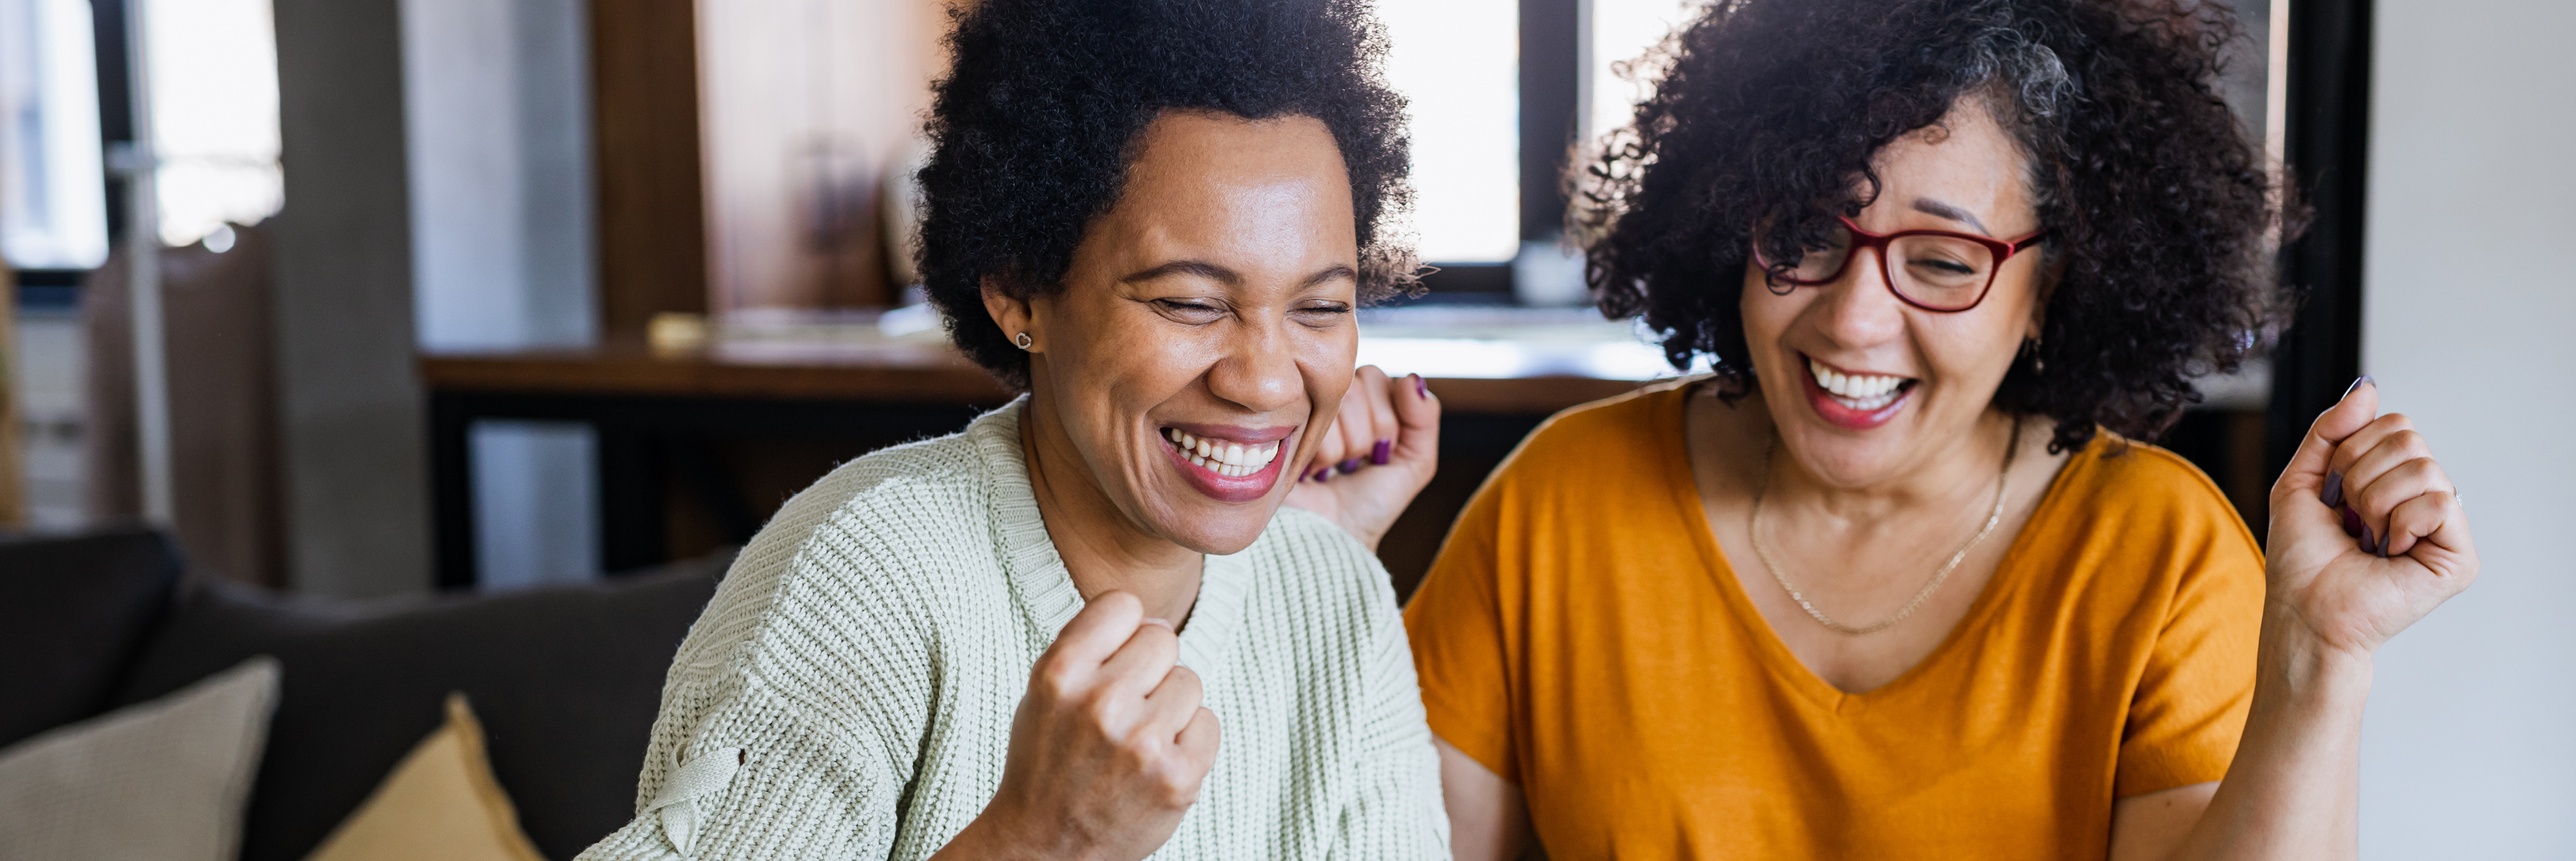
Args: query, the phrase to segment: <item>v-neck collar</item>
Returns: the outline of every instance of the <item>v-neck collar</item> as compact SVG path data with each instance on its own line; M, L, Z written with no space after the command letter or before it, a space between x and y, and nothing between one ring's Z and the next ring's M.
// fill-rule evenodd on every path
M1670 500L1680 514L1723 605L1761 654L1761 663L1800 695L1838 715L1899 696L1967 646L1963 642L1985 628L1988 620L2026 578L2026 543L2032 524L2043 522L2060 505L2071 474L2093 455L2099 439L2062 465L2050 482L2037 507L2017 531L1995 571L1969 609L1930 652L1892 680L1868 691L1847 692L1824 680L1789 648L1754 604L1734 568L1715 539L1698 490L1688 445L1687 408L1693 386L1685 385L1669 390L1662 425L1671 432L1660 435L1667 459L1678 467L1667 471Z
M1029 641L1044 648L1085 604L1043 523L1020 445L1019 424L1029 399L1025 395L976 419L965 432L981 459L988 491L988 514L993 537L1014 601L1020 606ZM1180 663L1205 678L1213 675L1237 638L1254 574L1248 549L1235 555L1204 555L1200 588L1179 633Z

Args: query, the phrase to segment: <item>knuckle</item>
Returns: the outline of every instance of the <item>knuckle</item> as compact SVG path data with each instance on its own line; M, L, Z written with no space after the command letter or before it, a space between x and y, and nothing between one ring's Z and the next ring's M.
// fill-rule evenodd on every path
M1157 776L1156 787L1164 804L1175 807L1186 806L1195 801L1202 781L1190 768L1182 766L1162 769Z
M1031 687L1051 699L1066 699L1078 693L1081 687L1079 673L1065 662L1049 661L1041 664L1033 675Z
M1094 694L1085 698L1077 704L1076 711L1087 725L1104 730L1113 725L1119 716L1120 706L1109 697Z

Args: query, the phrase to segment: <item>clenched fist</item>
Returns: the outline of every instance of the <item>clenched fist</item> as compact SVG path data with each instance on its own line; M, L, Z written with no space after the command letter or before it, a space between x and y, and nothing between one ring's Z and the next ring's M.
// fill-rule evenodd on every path
M2268 571L2271 607L2293 634L2340 653L2363 657L2470 585L2481 567L2457 490L2405 415L2377 413L2378 387L2365 377L2337 405L2318 418L2272 492Z
M1140 600L1125 592L1109 592L1092 599L1037 661L1014 719L1003 781L988 807L937 855L941 858L1142 859L1166 842L1197 795L1219 746L1219 728L1214 713L1202 707L1199 677L1177 664L1178 640L1170 622L1143 617Z

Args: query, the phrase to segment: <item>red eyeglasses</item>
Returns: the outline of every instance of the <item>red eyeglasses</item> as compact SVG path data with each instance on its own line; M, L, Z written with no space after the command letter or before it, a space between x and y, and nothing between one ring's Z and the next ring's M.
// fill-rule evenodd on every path
M1765 260L1756 241L1753 255L1774 283L1795 287L1824 285L1840 279L1858 249L1873 249L1880 255L1882 276L1891 292L1907 304L1929 311L1947 313L1967 311L1978 305L1990 289L1998 269L2016 253L2042 240L2049 231L2044 229L2010 241L1973 234L1938 230L1909 230L1883 234L1862 230L1847 217L1838 217L1841 226L1826 249L1808 252L1794 265L1781 271ZM1774 289L1783 296L1791 291Z

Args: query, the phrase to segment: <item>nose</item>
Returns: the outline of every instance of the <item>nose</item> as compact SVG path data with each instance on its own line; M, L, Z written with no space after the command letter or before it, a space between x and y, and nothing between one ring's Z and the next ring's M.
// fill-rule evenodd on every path
M1212 395L1256 413L1268 413L1287 409L1304 396L1304 386L1289 336L1282 330L1283 320L1239 325L1223 347L1223 355L1207 370L1206 381Z
M1806 311L1809 321L1838 346L1852 348L1871 346L1901 337L1905 324L1904 304L1888 286L1885 270L1886 259L1879 249L1855 249L1841 277L1831 284L1822 285L1819 297Z

